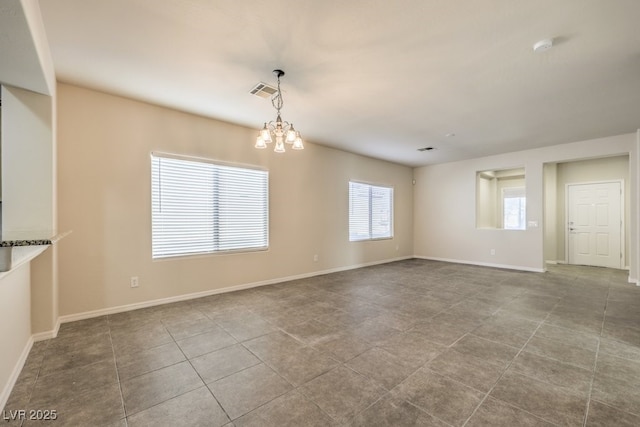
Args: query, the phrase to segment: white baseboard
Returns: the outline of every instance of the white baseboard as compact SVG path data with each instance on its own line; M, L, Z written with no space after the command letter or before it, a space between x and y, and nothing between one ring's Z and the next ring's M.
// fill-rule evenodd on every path
M541 268L539 269L530 267L509 265L490 263L454 259L434 257L414 256L415 258L453 263L472 265L505 269L524 271L533 272L543 273L546 271Z
M0 395L0 408L4 408L16 382L22 370L27 359L34 342L33 337L30 337L27 342L18 360L15 365L13 370L4 387Z
M49 331L42 332L34 334L32 336L34 342L44 341L45 340L57 337L60 326L61 323L60 318L58 318L55 325L53 330Z
M222 288L193 293L164 298L112 307L68 315L62 316L59 319L58 324L93 318L105 315L123 312L165 304L189 300L224 293L247 289L311 277L370 266L414 258L413 256L405 256L386 260L341 267L297 275L283 277ZM53 331L37 335L44 337L47 334L51 335ZM54 335L50 337L57 336L57 329Z

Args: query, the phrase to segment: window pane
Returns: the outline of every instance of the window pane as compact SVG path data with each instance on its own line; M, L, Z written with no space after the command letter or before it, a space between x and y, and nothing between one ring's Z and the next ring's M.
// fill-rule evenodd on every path
M506 197L503 199L504 213L504 229L521 230L525 229L526 197Z
M154 258L241 249L267 248L268 244L268 173L265 171L217 165L212 163L163 157L152 155L152 254Z
M389 187L374 186L355 182L349 182L349 237L350 241L354 241L381 238L390 238L393 234L392 220L393 202L393 189Z
M218 172L218 180L217 184L218 194L215 205L218 216L218 250L229 250L247 248L262 248L267 246L267 227L268 195L266 172L260 171L251 171L256 173L247 174L243 169L221 167Z
M370 227L369 210L369 186L360 183L350 182L350 192L349 201L350 205L349 210L349 235L350 241L370 239L369 231Z
M371 238L380 238L391 237L391 213L392 189L381 187L371 187Z

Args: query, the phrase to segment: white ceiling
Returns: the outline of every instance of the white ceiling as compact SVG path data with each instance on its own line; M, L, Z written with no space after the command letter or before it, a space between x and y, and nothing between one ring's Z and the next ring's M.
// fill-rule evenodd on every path
M247 93L258 82L276 83L271 71L279 67L287 72L281 81L284 97L283 119L293 122L306 140L412 166L462 159L632 132L640 126L640 0L126 0L39 0L58 79L256 128L276 116L270 102ZM547 52L533 53L532 44L543 38L553 38L555 46ZM434 146L434 151L418 152L418 147Z

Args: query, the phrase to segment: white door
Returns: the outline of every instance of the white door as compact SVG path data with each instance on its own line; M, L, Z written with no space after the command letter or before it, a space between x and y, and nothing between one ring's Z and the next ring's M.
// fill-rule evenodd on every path
M615 268L622 268L622 235L621 182L607 182L592 184L572 184L568 186L568 247L569 263L574 264Z

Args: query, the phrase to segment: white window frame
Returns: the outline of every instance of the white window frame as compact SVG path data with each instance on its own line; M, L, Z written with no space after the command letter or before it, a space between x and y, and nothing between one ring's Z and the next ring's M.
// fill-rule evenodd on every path
M207 159L151 152L151 212L152 258L158 259L196 255L267 250L269 246L269 171L251 166L235 165Z
M349 183L349 242L373 240L379 240L392 239L394 235L394 199L393 195L395 189L391 186L375 185L359 181L351 180ZM374 191L379 191L388 192L389 203L388 210L375 212L374 201ZM375 232L376 227L382 227L383 232ZM360 190L360 196L354 192Z

